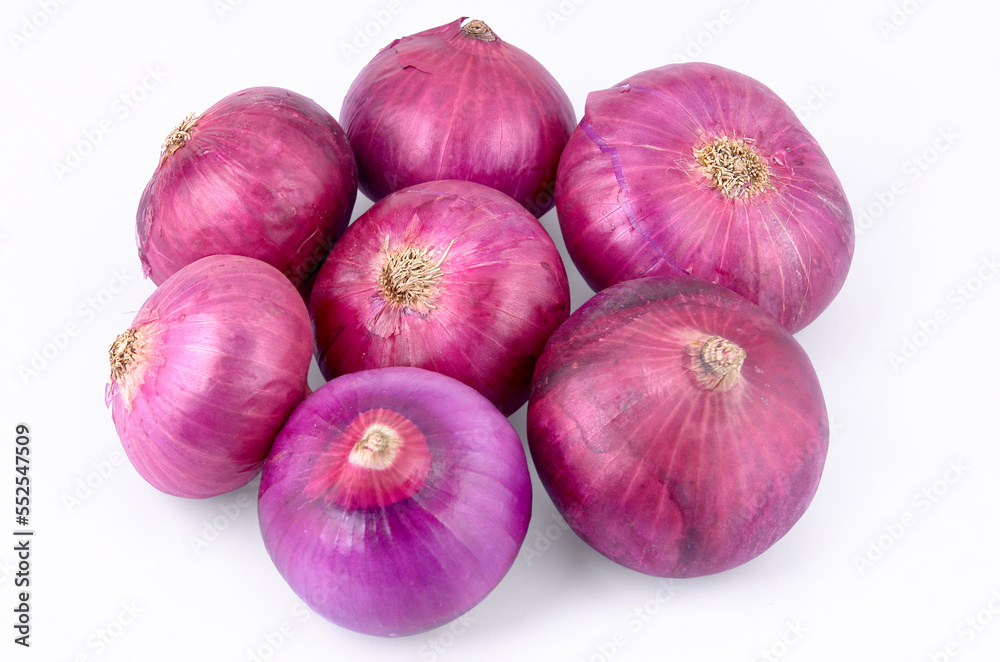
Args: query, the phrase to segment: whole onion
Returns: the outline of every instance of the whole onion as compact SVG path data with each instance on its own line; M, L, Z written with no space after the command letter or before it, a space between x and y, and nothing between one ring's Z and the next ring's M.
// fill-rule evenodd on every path
M399 190L380 201L355 221L332 251L318 275L310 301L320 367L327 378L364 369L402 365L429 369L454 377L484 393L505 415L515 412L527 399L534 364L550 334L568 317L570 301L567 276L558 250L541 224L511 198L484 185L463 181L436 181Z
M673 64L641 73L611 88L588 95L585 114L562 155L556 189L558 215L567 250L588 284L595 290L629 279L661 274L691 274L728 287L763 307L792 332L803 328L826 308L844 284L853 254L854 235L852 215L841 184L820 147L791 110L772 90L742 74L707 63Z
M552 337L538 362L527 418L528 442L539 476L565 520L591 546L614 561L647 574L672 577L700 576L733 568L759 555L787 532L804 512L817 489L827 450L828 422L820 386L807 356L791 334L758 307L723 287L689 276L640 278L607 288L580 307Z
M172 495L200 498L221 494L246 484L257 474L280 427L307 392L307 375L313 347L308 313L300 295L285 276L262 261L240 256L209 256L184 267L165 280L142 306L128 330L118 336L110 350L111 376L106 398L127 456L141 476L158 489Z
M526 459L518 435L506 418L479 393L451 378L422 369L401 367L370 370L339 377L319 388L296 409L277 438L263 471L258 502L259 519L266 549L291 588L316 612L343 627L369 634L395 637L420 632L450 622L480 602L500 581L514 562L527 530L531 506L531 486Z
M159 164L142 195L137 214L137 235L140 257L145 273L158 285L183 266L208 255L235 254L261 259L277 268L304 292L332 245L347 227L357 194L357 169L345 133L333 117L316 103L294 92L274 87L256 87L227 96L198 117L189 117L167 137Z
M553 193L559 156L576 123L573 107L562 88L540 63L523 51L501 40L484 22L459 20L391 42L364 67L349 89L340 116L357 159L362 193L376 201L398 189L433 180L459 179L477 182L501 190L539 217L553 206Z

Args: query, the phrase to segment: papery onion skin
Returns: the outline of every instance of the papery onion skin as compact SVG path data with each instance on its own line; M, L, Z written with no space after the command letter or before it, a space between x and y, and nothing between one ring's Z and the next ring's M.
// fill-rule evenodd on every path
M424 368L447 374L481 391L507 416L526 403L534 365L549 336L568 316L570 307L569 285L560 254L544 228L532 215L506 195L481 184L452 180L417 185L388 195L356 220L331 252L318 276L310 301L320 368L327 378L360 370L401 365ZM380 275L390 257L411 248L426 256L428 269L440 269L426 293L412 301L398 303L380 287Z
M569 525L595 549L616 562L646 574L668 577L691 577L715 573L741 565L768 549L801 517L817 490L828 446L828 423L822 391L808 357L792 336L761 309L726 289L690 276L636 279L607 288L586 303L553 335L537 365L527 417L528 444L540 479ZM738 369L713 387L706 387L692 348L713 337L734 344L745 353Z
M130 327L112 346L113 375L107 390L107 401L126 454L142 478L161 491L179 497L202 498L219 495L244 485L256 476L279 429L308 391L306 382L312 353L312 335L307 311L300 295L285 276L264 262L241 256L209 256L188 265L164 281L142 306Z
M691 274L727 287L762 306L793 333L808 325L830 304L845 282L853 254L854 232L851 210L840 182L821 148L788 106L774 92L748 76L708 63L674 64L640 73L609 89L589 94L584 116L563 152L556 188L557 212L567 251L586 281L596 291L623 280L662 274ZM728 196L694 153L721 138L736 140L755 152L771 175L756 193L748 185L737 198Z
M383 368L344 375L320 387L297 408L277 438L262 473L258 505L259 519L266 549L286 582L313 610L342 627L377 636L405 636L441 626L469 610L494 589L513 564L527 531L531 508L531 486L525 454L516 431L498 410L476 391L448 377L418 368ZM419 483L407 490L397 489L386 497L386 505L346 506L339 503L334 490L309 489L316 484L336 484L337 463L329 458L343 457L355 440L344 433L366 411L372 420L406 419L419 434L415 464L427 463L412 474ZM373 483L356 473L346 485L357 495L373 493ZM405 454L410 438L405 438L399 452Z
M570 99L549 72L526 52L500 39L480 21L476 21L493 39L466 35L462 19L396 40L380 51L361 71L347 93L340 117L358 161L361 191L374 202L401 188L440 179L460 179L481 183L510 195L538 218L552 207L556 172L561 151L577 123Z
M170 135L158 166L141 197L137 215L137 240L144 273L158 285L184 265L211 254L238 254L262 260L281 270L304 294L330 248L347 227L357 195L357 168L344 130L328 112L307 97L278 87L255 87L229 95Z

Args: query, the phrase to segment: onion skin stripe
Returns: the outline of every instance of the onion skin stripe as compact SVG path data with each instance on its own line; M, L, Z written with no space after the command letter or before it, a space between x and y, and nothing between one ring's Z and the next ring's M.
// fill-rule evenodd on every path
M682 273L689 273L672 262L647 232L643 226L636 221L636 216L629 202L629 187L624 175L617 149L609 145L596 131L585 117L581 122L579 126L591 141L605 154L610 158L613 170L619 185L620 191L618 198L621 208L632 227L646 239L650 247L654 249L663 261Z

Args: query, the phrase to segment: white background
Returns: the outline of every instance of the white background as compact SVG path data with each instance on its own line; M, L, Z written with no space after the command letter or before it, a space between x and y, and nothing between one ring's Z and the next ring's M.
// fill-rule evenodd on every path
M1000 654L1000 441L997 431L1000 224L996 212L998 90L997 5L991 2L894 0L516 1L362 0L350 3L195 0L172 2L5 0L0 18L0 293L4 366L0 386L0 657L36 660L546 660L996 660ZM549 497L535 483L534 518L521 556L500 586L461 622L423 635L389 641L348 632L307 612L273 568L258 533L254 483L232 494L197 502L164 496L145 484L123 458L104 398L108 346L154 289L141 275L134 239L134 210L167 133L184 116L244 87L277 84L311 97L338 117L343 95L362 65L389 41L463 16L481 17L504 39L532 53L562 83L581 117L587 93L676 59L709 61L750 74L797 108L843 180L858 226L856 255L848 282L832 306L797 337L815 362L833 424L828 463L813 506L789 534L758 559L721 575L669 583L615 566L560 527ZM14 646L13 454L15 424L29 423L33 434L32 648ZM591 294L570 263L574 309ZM554 211L541 220L562 248ZM524 437L524 409L511 418ZM371 205L360 197L355 217Z

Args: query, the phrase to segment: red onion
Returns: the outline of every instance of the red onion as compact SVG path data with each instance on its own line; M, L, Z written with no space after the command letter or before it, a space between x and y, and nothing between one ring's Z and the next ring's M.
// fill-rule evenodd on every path
M384 198L356 220L331 252L318 277L309 303L317 337L317 358L326 377L372 368L402 365L429 369L454 377L484 393L505 415L515 412L527 399L534 364L550 334L568 317L570 300L567 276L558 250L541 224L511 198L483 185L462 181L438 181L403 189Z
M159 165L143 193L137 215L139 253L146 275L158 284L185 265L211 254L238 254L260 259L279 269L304 291L332 245L348 226L357 193L357 170L346 135L334 118L316 103L298 94L280 88L261 87L244 90L224 98L199 117L188 118L167 138Z
M670 65L640 73L607 90L589 94L584 116L562 155L556 189L558 215L567 250L586 281L595 291L626 279L662 274L688 273L721 284L759 304L792 332L803 328L826 308L844 284L853 253L854 235L852 215L841 184L820 147L791 110L774 92L747 76L714 65L691 63Z
M221 494L246 484L257 474L281 425L307 392L306 380L313 347L308 313L299 293L279 271L261 261L241 256L210 256L192 263L169 277L145 302L128 330L118 336L110 350L111 378L107 391L107 401L126 454L141 476L158 489L172 495L199 498Z
M398 636L420 632L450 622L480 602L500 581L512 565L526 534L531 508L531 486L525 455L518 435L503 415L476 391L451 378L422 369L401 367L370 370L343 376L320 387L297 408L277 438L263 470L258 503L259 519L266 549L287 583L314 611L342 626L366 634Z
M573 107L562 88L542 65L523 51L501 40L483 21L463 19L391 42L364 67L347 93L340 116L358 161L361 192L376 201L398 189L432 180L459 179L477 182L497 189L516 199L537 217L550 210L559 156L576 123Z
M791 334L758 307L726 289L690 276L647 278L623 282L597 294L573 314L551 338L537 365L527 419L528 442L539 476L565 520L591 546L614 561L647 574L672 577L700 576L733 568L759 555L786 533L805 511L817 488L827 451L828 422L820 386L807 356Z

